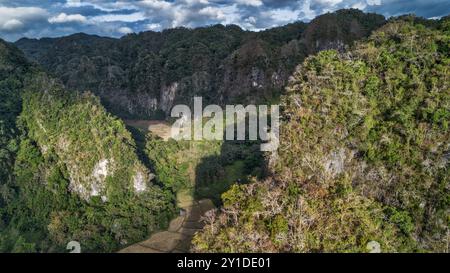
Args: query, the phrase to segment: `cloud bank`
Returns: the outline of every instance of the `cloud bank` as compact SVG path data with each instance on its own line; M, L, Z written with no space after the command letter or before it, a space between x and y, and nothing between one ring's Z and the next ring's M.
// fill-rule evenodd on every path
M0 0L0 37L9 41L13 41L23 37L29 37L36 38L61 36L79 32L115 37L119 37L126 34L148 30L159 31L163 29L183 26L188 27L195 27L216 24L235 24L249 30L260 30L298 21L308 21L321 14L334 11L343 8L357 8L367 12L376 12L389 17L403 14L412 13L428 18L435 18L448 15L450 11L450 1L446 0L228 0L142 0L138 1L122 0L118 1L106 0L59 0L53 1L45 0L41 1L23 0Z

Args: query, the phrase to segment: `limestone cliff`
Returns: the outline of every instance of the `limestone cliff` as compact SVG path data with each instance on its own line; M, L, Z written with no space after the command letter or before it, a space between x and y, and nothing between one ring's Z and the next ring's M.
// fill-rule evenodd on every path
M172 106L177 103L189 104L194 96L203 96L207 102L216 104L265 102L276 100L284 88L296 65L309 55L325 49L334 49L343 50L354 41L366 37L385 22L383 15L367 14L357 10L342 10L335 13L320 16L308 24L299 22L257 33L243 30L236 26L225 26L219 25L194 29L181 28L166 30L162 32L146 32L124 36L121 40L80 34L60 38L35 40L23 39L15 43L28 57L43 65L46 69L60 78L67 87L83 91L89 90L100 96L102 102L108 110L123 117L136 117L163 116L168 114Z

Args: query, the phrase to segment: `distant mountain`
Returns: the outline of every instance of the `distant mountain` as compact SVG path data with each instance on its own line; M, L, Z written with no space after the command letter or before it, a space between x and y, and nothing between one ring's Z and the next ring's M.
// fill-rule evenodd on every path
M385 23L384 16L373 14L366 14L358 10L341 10L336 12L319 16L308 24L299 22L257 33L245 31L234 25L226 26L218 25L193 29L179 28L166 30L162 32L146 32L128 35L120 39L107 38L83 34L76 34L66 37L50 39L21 39L15 43L29 58L37 62L62 81L69 89L89 90L98 95L108 110L123 117L137 117L166 116L174 104L183 103L190 103L194 95L202 96L210 103L222 104L231 103L253 103L277 100L296 65L309 55L325 49L334 49L343 50L356 40L366 37L373 31Z
M0 40L0 252L63 252L69 241L80 241L83 252L95 251L110 252L144 239L155 231L167 228L178 206L192 204L195 198L212 198L222 209L206 214L206 228L195 235L192 250L198 252L365 252L375 250L394 252L448 251L449 180L450 24L449 17L436 21L409 16L388 19L354 10L342 10L321 16L307 24L299 22L257 33L243 30L236 26L215 26L193 29L182 28L129 35L119 39L80 34L54 39L20 40L14 45ZM127 127L119 117L165 117L175 103L190 103L194 95L201 95L210 103L280 102L283 117L279 150L262 155L257 142L165 141L137 127Z

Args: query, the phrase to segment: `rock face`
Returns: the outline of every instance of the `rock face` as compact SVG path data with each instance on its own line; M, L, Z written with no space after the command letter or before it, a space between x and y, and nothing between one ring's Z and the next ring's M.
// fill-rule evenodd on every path
M173 105L173 103L175 99L178 88L178 83L174 82L167 87L163 87L161 91L160 105L160 109L164 111L164 113L169 114L170 111Z
M0 239L0 249L5 252L25 251L21 246L26 246L26 252L51 252L64 250L68 242L75 240L80 243L84 252L114 251L130 243L143 240L148 234L166 227L174 212L172 195L150 181L154 177L140 160L136 151L136 144L122 121L108 113L92 93L68 91L54 78L47 75L39 66L29 63L18 48L0 39L0 182L3 193L0 198L2 224L0 238L8 238L11 242L22 241L20 248ZM82 59L83 65L92 66L91 60ZM94 79L86 75L86 83ZM112 67L110 75L117 71Z
M332 48L342 50L356 40L367 36L385 22L384 17L372 14L365 14L356 10L342 10L335 13L322 15L308 24L299 22L257 33L245 31L236 26L216 26L193 29L178 28L160 32L146 32L126 36L120 39L107 38L82 34L77 34L62 38L34 40L30 39L22 39L15 43L31 59L35 60L61 79L67 87L83 91L90 90L100 97L108 110L125 118L143 118L167 115L173 105L178 103L189 104L194 96L203 96L208 103L220 104L235 103L255 103L269 101L279 96L296 66L307 56L321 50Z
M140 193L140 192L144 192L146 190L148 181L147 180L148 177L142 172L141 171L137 171L135 175L133 177L133 185L135 192Z
M448 17L427 25L411 16L403 19L394 19L373 33L367 41L359 43L346 53L340 53L335 50L323 51L303 62L291 78L287 93L282 99L283 117L280 133L280 144L277 156L270 167L271 174L267 179L244 185L234 185L229 191L222 194L223 208L215 217L210 218L206 227L194 237L194 251L205 252L321 252L448 252L450 175L448 163L450 140L449 130L450 72L447 65L449 60L450 21Z
M67 170L70 182L69 189L87 201L92 197L99 196L104 200L108 199L112 189L121 184L136 193L141 193L145 191L150 183L151 178L148 170L139 160L135 152L133 140L122 122L108 114L99 103L97 98L91 94L78 94L64 90L61 86L45 75L37 76L33 83L26 91L24 95L24 110L22 114L22 119L32 137L41 148L43 154L48 157L56 156L59 163L63 164Z

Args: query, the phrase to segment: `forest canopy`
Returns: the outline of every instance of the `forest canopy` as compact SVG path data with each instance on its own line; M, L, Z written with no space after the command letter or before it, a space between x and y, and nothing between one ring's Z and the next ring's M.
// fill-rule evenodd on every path
M448 247L450 192L449 150L450 92L450 22L444 19L437 25L426 26L412 16L389 22L348 52L324 51L308 59L298 67L282 99L283 111L280 149L273 159L272 174L268 179L234 187L223 195L224 209L209 214L204 231L196 236L194 250L200 252L368 252L372 241L379 244L383 252L444 252Z

